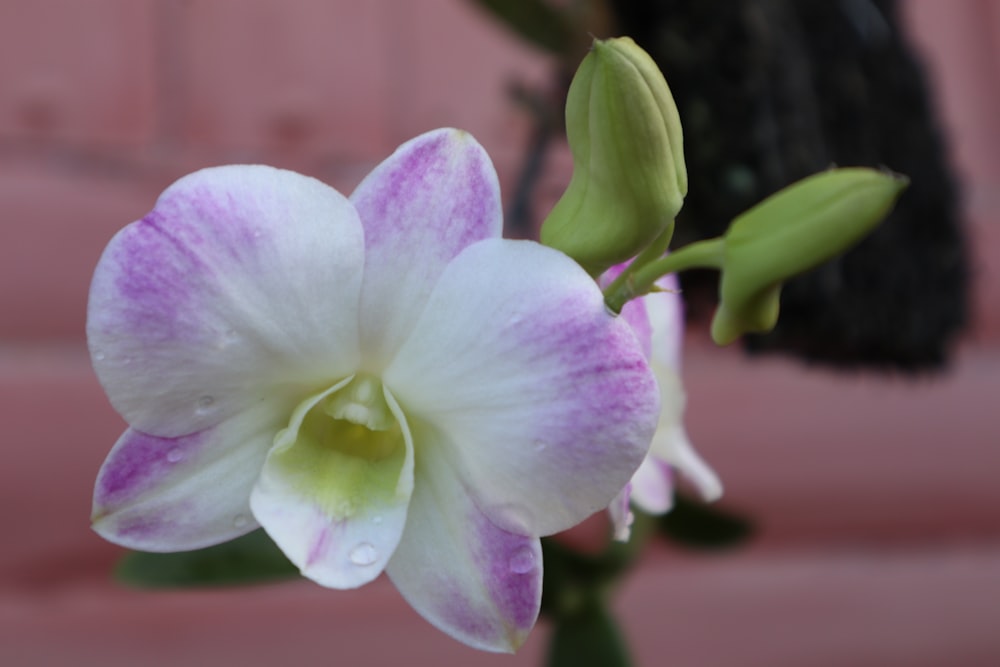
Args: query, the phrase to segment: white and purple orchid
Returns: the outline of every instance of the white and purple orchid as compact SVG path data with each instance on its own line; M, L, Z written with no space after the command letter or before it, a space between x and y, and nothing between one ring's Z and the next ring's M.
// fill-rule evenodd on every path
M150 214L120 231L104 251L91 286L87 332L94 367L117 412L130 424L100 469L94 496L94 528L107 539L143 551L179 551L221 543L262 526L304 575L330 588L352 588L371 581L384 570L416 611L451 636L478 648L509 652L523 641L539 612L542 567L539 537L568 528L604 506L625 486L647 452L661 406L645 353L626 320L608 315L598 285L566 255L531 242L503 240L497 175L483 149L466 133L445 128L406 142L362 182L349 199L311 177L263 166L228 166L195 172L166 189Z
M683 416L686 399L680 376L681 355L684 329L683 304L676 275L671 273L655 282L659 290L628 302L622 309L621 317L630 324L652 368L660 388L662 405L657 429L649 452L629 483L609 506L615 538L621 541L628 541L633 517L629 506L633 503L646 513L657 515L667 513L673 508L675 471L684 476L695 488L705 501L716 501L722 494L722 485L717 475L693 448L683 424ZM626 268L624 264L612 268L601 277L601 284L609 284Z

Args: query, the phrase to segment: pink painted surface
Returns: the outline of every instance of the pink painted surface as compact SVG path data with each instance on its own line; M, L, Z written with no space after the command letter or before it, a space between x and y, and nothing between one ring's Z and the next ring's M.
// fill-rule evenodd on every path
M0 4L0 139L6 142L28 141L72 146L84 149L133 149L150 140L157 118L153 39L153 0L95 0L85 3L68 0L53 0L42 3L25 0L8 0Z
M89 275L111 233L149 210L158 193L178 176L204 165L257 160L312 173L347 191L397 143L422 130L449 124L470 129L492 153L508 190L526 136L527 120L503 91L509 80L544 80L547 62L458 0L327 2L93 0L10 1L0 4L0 403L6 437L0 452L0 665L344 664L381 665L418 656L429 665L539 665L548 629L542 625L515 658L478 654L440 635L408 608L385 579L355 592L329 592L304 583L225 591L152 593L121 589L108 579L119 550L94 536L87 523L94 473L124 424L108 405L86 360L81 333ZM753 362L706 345L704 332L691 331L685 368L691 436L724 478L727 504L756 516L762 531L749 550L705 558L657 547L615 600L641 665L829 665L1000 665L1000 485L1000 420L996 413L1000 370L1000 8L989 0L904 0L913 37L928 62L964 189L976 275L976 327L947 376L915 383L808 371L787 361ZM555 160L539 199L552 199L568 172L566 160ZM721 417L708 406L728 405Z
M953 163L962 187L974 281L972 295L975 336L995 341L1000 338L1000 120L1000 5L992 0L960 0L946 3L933 0L908 0L902 4L911 29L913 43L923 55L936 95L937 105L951 149Z

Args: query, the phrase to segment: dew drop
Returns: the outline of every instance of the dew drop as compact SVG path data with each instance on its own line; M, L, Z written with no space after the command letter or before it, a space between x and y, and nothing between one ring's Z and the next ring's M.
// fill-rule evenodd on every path
M535 567L535 555L533 550L529 547L525 546L518 549L512 554L508 562L509 570L514 574L526 574L532 571Z
M361 566L370 566L376 562L378 555L373 545L366 542L362 542L351 550L349 554L349 559L354 565Z
M236 529L240 529L245 527L249 524L249 520L247 516L243 514L239 514L234 517L233 525Z
M215 403L215 399L211 396L207 395L203 395L198 399L196 404L196 408L199 413L204 413L211 409Z
M168 451L166 455L166 460L171 463L176 463L180 462L183 458L183 453L180 448L175 448Z
M103 361L106 357L105 353L100 351L95 351L92 356L94 361Z
M226 329L221 335L217 343L217 348L223 350L232 346L238 343L241 337L235 329Z

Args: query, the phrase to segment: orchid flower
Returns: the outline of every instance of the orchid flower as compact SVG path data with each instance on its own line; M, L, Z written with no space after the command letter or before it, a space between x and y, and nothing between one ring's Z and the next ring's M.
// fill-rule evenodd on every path
M662 406L656 432L649 452L629 483L609 505L615 540L628 541L633 517L629 507L632 503L647 513L655 515L665 514L672 509L674 492L674 471L678 472L690 481L705 501L716 501L722 494L722 485L717 475L693 448L683 424L683 415L686 399L680 377L681 355L684 326L683 306L676 274L669 274L655 282L659 290L625 303L620 316L629 323L649 360L660 389ZM602 286L609 284L626 268L624 264L612 268L600 277Z
M113 405L129 425L104 462L96 483L92 516L97 533L116 543L144 551L184 551L224 542L261 526L305 576L327 587L359 587L385 571L408 602L430 622L461 641L485 650L512 651L524 640L539 612L542 569L539 537L564 530L607 505L641 463L655 429L660 402L654 376L626 320L608 315L596 282L564 254L531 242L502 240L498 177L481 146L464 132L444 128L410 140L365 178L349 199L313 178L264 166L229 166L202 170L179 180L161 195L151 214L119 231L102 255L91 286L87 330L93 366Z

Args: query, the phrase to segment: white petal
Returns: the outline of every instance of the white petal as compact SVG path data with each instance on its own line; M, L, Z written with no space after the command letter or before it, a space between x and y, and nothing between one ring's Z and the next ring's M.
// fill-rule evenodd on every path
M647 513L656 515L668 512L673 506L674 487L672 470L668 464L650 454L643 462L631 480L631 501L638 507Z
M342 589L357 587L374 579L383 571L402 534L413 484L413 445L408 425L391 396L386 397L399 423L405 446L389 457L378 461L369 461L326 447L311 450L295 439L309 412L322 400L348 383L348 379L304 402L296 409L288 428L278 436L249 502L255 517L285 554L306 576L325 586Z
M260 166L233 166L202 170L180 180L162 194L150 215L118 232L103 254L91 285L87 331L94 367L115 408L137 429L160 436L181 436L207 428L261 399L280 384L307 388L303 395L355 371L358 363L357 313L363 264L363 237L356 211L344 197L319 181L291 172Z
M567 256L529 241L486 240L469 247L446 269L413 333L383 377L408 415L433 425L435 439L447 450L467 487L475 494L483 511L503 528L525 534L545 535L568 528L606 505L627 482L647 451L660 404L652 374L627 323L608 314L596 283Z
M478 649L513 652L524 640L536 621L541 601L542 569L540 541L536 538L514 534L497 527L480 510L448 461L448 452L428 443L418 427L415 436L420 453L413 496L404 535L386 571L404 597L427 620L454 638Z
M631 533L631 527L634 522L634 515L630 508L632 487L633 485L630 481L610 503L608 509L613 528L613 537L616 541L625 542L629 540ZM639 468L646 464L647 459Z
M285 424L292 406L269 401L239 414L210 429L176 438L158 438L133 429L127 430L113 448L100 470L95 488L93 506L94 529L106 539L130 548L148 551L177 551L195 549L227 541L256 528L248 503L251 491L276 432Z
M677 431L672 438L673 442L670 451L669 462L686 478L693 483L704 501L711 502L717 500L722 496L723 490L722 483L712 468L700 457L691 444L683 428L678 427Z
M676 293L665 292L648 295L642 299L650 324L652 359L651 365L660 389L662 404L658 425L648 457L632 479L632 499L638 507L651 514L663 514L673 507L674 482L671 466L692 482L706 501L713 501L721 497L722 487L719 478L695 451L688 438L683 425L683 417L686 399L679 374L682 321L681 307Z
M502 213L497 176L485 151L468 133L452 129L441 129L424 134L404 144L365 179L351 196L364 224L366 259L361 326L365 360L369 371L378 373L410 331L445 266L468 245L484 238L498 237L502 230Z

